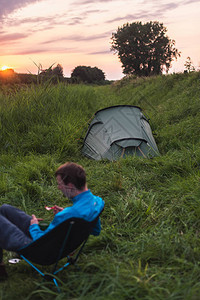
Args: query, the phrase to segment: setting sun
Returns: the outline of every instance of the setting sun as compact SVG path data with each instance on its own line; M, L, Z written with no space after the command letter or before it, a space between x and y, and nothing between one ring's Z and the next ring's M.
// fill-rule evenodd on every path
M3 71L7 70L8 68L9 67L5 65L0 69Z

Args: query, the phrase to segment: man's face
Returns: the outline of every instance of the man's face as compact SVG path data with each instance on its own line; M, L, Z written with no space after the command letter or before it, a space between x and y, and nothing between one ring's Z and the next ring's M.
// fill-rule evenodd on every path
M74 190L75 190L72 184L70 183L69 182L66 186L62 179L60 175L59 174L56 178L58 186L58 189L62 191L62 192L66 197L70 199L74 197Z

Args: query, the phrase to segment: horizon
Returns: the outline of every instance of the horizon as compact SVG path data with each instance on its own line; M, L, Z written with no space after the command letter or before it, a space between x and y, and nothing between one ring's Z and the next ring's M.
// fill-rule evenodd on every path
M176 42L175 46L181 53L181 57L172 63L169 73L184 72L184 65L189 55L196 70L200 67L200 21L199 17L200 5L200 0L180 0L174 3L168 0L159 1L155 0L150 1L144 0L126 0L122 1L118 0L69 0L66 4L66 0L59 0L55 2L54 0L16 0L9 3L0 3L0 20L1 24L0 37L1 48L0 59L0 69L4 66L14 69L16 73L37 73L37 65L41 64L43 69L47 69L53 64L58 64L62 65L65 77L70 77L72 70L79 65L95 67L95 66L104 72L107 80L118 80L125 76L122 72L122 67L117 55L110 51L112 34L125 23L157 21L163 24L167 29L167 36Z

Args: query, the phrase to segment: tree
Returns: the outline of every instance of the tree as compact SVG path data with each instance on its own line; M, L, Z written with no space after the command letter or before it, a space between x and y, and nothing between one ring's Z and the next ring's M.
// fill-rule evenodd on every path
M195 67L193 65L191 58L188 56L186 61L184 65L188 73L189 73L193 71L195 71Z
M60 64L56 64L58 65L52 69L52 74L60 79L61 78L63 78L63 68Z
M124 24L121 28L119 26L116 33L112 33L112 43L111 50L118 54L118 56L122 64L123 72L125 74L135 74L139 76L145 76L161 74L164 70L168 71L174 58L177 59L178 56L180 56L180 52L175 48L175 41L169 39L166 35L167 30L162 23L156 22L151 21L144 24L137 22Z
M52 65L47 69L43 70L41 67L39 75L45 80L48 80L54 83L56 83L59 81L57 80L62 81L63 77L64 79L63 71L63 67L59 64L57 64L57 66L53 68L52 69L53 65Z
M17 78L17 73L15 73L13 69L9 68L8 69L2 70L0 70L0 85L1 83L4 84L15 83L19 83L18 76Z
M96 67L84 66L77 66L73 71L71 74L71 78L75 79L78 82L95 83L100 82L105 80L105 75L103 71Z

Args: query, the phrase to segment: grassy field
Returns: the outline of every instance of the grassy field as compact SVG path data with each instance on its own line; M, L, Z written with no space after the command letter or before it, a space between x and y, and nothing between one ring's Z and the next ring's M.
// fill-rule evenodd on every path
M137 300L141 299L150 300L198 300L200 293L200 139L200 73L177 74L147 78L128 77L110 86L65 85L61 83L57 85L46 85L8 89L1 87L0 95L0 204L7 203L20 207L30 214L34 213L39 217L50 220L52 216L50 212L45 211L44 206L56 203L61 206L70 204L57 189L54 174L55 169L64 161L74 161L84 166L87 172L88 184L93 193L102 197L106 204L101 218L102 230L100 237L91 237L79 261L80 272L72 267L59 275L62 291L61 295L51 286L41 281L40 277L24 261L12 266L7 262L12 253L4 251L4 258L9 275L9 280L0 283L0 299L57 299L114 300L118 299ZM148 117L160 152L160 156L149 160L144 158L130 157L114 162L89 160L81 155L81 148L88 124L92 116L98 109L117 104L139 105Z

